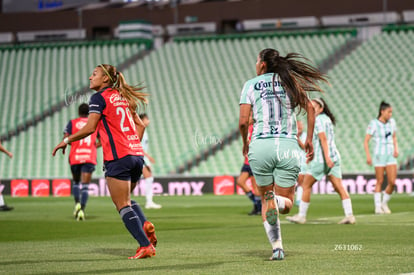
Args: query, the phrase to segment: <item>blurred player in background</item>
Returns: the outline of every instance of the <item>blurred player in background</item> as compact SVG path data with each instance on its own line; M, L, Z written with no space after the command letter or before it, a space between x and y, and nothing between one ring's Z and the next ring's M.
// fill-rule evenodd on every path
M236 181L238 186L240 186L245 193L247 197L251 200L253 204L253 208L249 215L261 215L261 200L256 182L250 167L247 156L245 156L244 164L243 165L239 176ZM250 143L253 130L253 118L251 112L249 120L248 137ZM254 194L252 190L245 182L250 178L254 192Z
M2 194L0 194L0 211L10 211L14 209L13 207L6 205L4 199ZM6 149L0 142L0 152L2 152L6 154L9 158L12 158L13 156L13 154Z
M73 181L72 184L72 192L75 202L75 208L73 214L77 220L85 220L85 210L88 199L89 184L91 180L92 174L95 169L97 152L96 151L97 145L96 141L97 137L97 130L94 133L78 141L72 142L69 156L69 163L70 163ZM79 118L71 119L64 130L64 138L65 138L77 132L86 125L88 118L89 108L88 104L84 103L79 106L78 110ZM83 188L80 190L80 182Z
M378 118L371 121L367 129L364 143L364 147L368 164L370 165L374 164L376 177L376 184L374 196L375 210L376 214L391 214L388 204L394 189L397 172L397 168L398 146L397 138L396 134L397 130L396 122L392 117L392 108L390 104L382 101L379 108ZM373 137L375 144L373 161L369 151L369 140ZM382 185L384 180L384 171L387 175L387 186L384 191L382 201L381 198Z
M302 121L298 120L297 122L298 134L297 132L298 141L300 148L303 150L301 155L301 159L300 170L297 181L296 194L295 205L299 205L300 202L302 197L303 192L303 188L302 185L307 168L306 157L305 147L304 144L306 140L307 133L303 130L304 126Z
M99 128L99 136L103 149L105 173L108 188L112 199L126 227L130 233L139 244L136 254L128 259L137 259L155 256L155 246L157 242L153 224L147 220L138 204L130 199L131 190L133 190L142 172L144 154L140 140L145 130L145 126L140 119L136 112L137 108L147 104L147 94L142 92L142 87L128 85L122 73L118 72L114 66L100 63L94 70L90 78L90 88L97 91L90 99L88 120L85 126L74 134L66 137L53 149L53 157L60 148L65 152L67 144L80 140L92 134Z
M314 158L308 167L308 170L303 183L303 193L301 201L299 205L299 213L292 217L288 217L287 219L292 222L301 224L306 223L306 216L310 203L311 189L314 183L321 180L326 175L327 175L335 190L340 196L345 215L345 218L340 221L339 224L355 224L355 218L353 213L351 200L348 193L342 184L342 175L340 163L340 156L335 144L334 138L335 139L333 126L335 125L335 118L325 101L321 98L316 98L312 100L312 102L315 109L316 118L315 123L313 141L313 145L315 152Z
M148 131L145 131L141 142L144 152L144 164L142 172L145 182L145 194L146 200L145 209L160 209L162 206L153 202L153 182L154 180L151 169L151 164L155 164L155 160L148 153L149 146ZM150 119L146 113L139 114L139 116L146 128L150 123Z
M240 106L239 126L243 142L243 154L247 156L262 199L262 217L265 230L273 249L271 260L280 260L284 259L279 213L287 214L292 207L294 198L295 186L300 168L300 148L297 141L297 128L295 111L296 107L307 112L308 134L305 143L305 148L309 159L313 158L313 150L312 139L314 123L314 109L307 95L307 91L322 91L317 82L326 80L323 74L315 68L299 59L304 59L300 54L290 53L284 57L279 55L279 52L273 49L264 49L258 55L256 65L257 77L247 81L244 85L241 95ZM253 110L254 128L250 144L248 138L249 117Z

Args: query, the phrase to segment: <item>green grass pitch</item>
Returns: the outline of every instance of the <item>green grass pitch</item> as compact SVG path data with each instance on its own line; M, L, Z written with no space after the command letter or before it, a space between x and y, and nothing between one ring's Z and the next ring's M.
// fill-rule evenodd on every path
M156 197L155 201L163 205L162 209L145 211L146 215L155 225L158 238L157 255L153 258L129 261L127 257L133 255L137 247L136 243L126 230L109 197L91 197L88 204L86 221L77 223L72 216L73 204L72 198L5 198L8 204L16 208L10 212L0 212L0 274L191 274L385 274L414 273L414 198L407 195L394 195L389 205L394 214L388 215L373 215L373 196L352 195L354 212L357 219L357 225L336 225L344 213L337 195L313 195L306 225L289 224L282 215L282 234L286 258L282 261L269 261L271 248L265 235L260 217L246 215L251 209L251 204L245 196L220 196L206 195L188 197L181 196L169 197ZM137 201L143 203L143 197L138 197ZM298 212L296 206L291 214Z

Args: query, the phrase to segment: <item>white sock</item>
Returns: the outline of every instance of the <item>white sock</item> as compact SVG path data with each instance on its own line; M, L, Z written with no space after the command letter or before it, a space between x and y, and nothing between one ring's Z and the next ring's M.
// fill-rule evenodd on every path
M387 204L391 198L391 194L389 194L385 192L383 194L383 198L382 202L383 204Z
M2 206L6 203L4 203L3 195L0 195L0 206Z
M296 201L299 201L300 202L302 198L303 190L302 186L298 186L297 188L296 195Z
M305 202L302 200L301 199L299 206L299 215L303 217L306 217L307 213L310 203L311 202Z
M277 222L275 225L270 225L266 220L263 224L265 229L266 234L273 249L279 248L283 249L282 242L281 231L279 218L278 217Z
M146 202L149 203L153 202L153 191L152 186L154 178L152 177L150 177L145 179L145 190Z
M375 192L374 195L374 199L375 207L380 207L381 205L381 192Z
M283 197L276 195L276 200L278 205L279 211L279 212L284 210L285 208L285 197Z
M351 199L349 198L347 199L342 200L342 204L344 211L346 217L351 216L353 216L353 213Z

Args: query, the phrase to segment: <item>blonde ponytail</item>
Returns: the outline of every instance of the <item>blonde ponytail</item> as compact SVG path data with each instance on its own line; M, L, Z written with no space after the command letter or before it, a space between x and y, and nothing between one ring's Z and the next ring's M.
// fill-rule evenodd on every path
M120 72L118 72L114 66L106 64L102 64L98 66L100 66L109 78L110 82L112 88L118 90L121 96L126 99L129 105L130 112L137 112L137 108L145 108L148 103L148 94L141 92L145 87L140 85L140 84L133 86L128 85L123 74Z

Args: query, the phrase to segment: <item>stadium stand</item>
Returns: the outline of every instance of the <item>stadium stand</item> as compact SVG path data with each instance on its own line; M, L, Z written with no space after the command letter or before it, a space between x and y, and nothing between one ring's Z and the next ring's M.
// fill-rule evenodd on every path
M239 95L244 81L254 76L254 65L258 50L267 47L279 48L282 54L292 51L301 53L319 66L355 37L355 29L337 31L299 32L178 38L137 61L123 71L129 83L144 83L150 95L151 104L146 108L152 122L148 130L150 137L150 152L157 162L154 168L154 175L164 175L176 172L178 167L189 161L193 161L192 169L183 174L237 174L243 161L240 139L222 146L206 159L199 159L200 152L210 151L211 146L225 142L225 137L237 128ZM2 66L9 68L13 77L0 75L3 87L2 118L3 134L18 127L62 99L62 87L73 87L69 99L71 103L49 116L40 118L35 127L28 127L17 136L11 136L4 144L17 156L11 161L5 161L6 156L0 156L3 171L2 178L54 178L71 176L66 156L59 155L57 160L50 157L52 148L61 138L63 128L70 119L76 117L78 103L87 101L90 93L77 98L75 92L86 85L85 77L96 64L103 62L118 64L125 61L139 49L140 45L132 43L81 45L66 44L54 46L3 47L0 51ZM376 116L379 103L382 99L388 100L394 107L394 115L399 127L400 152L410 151L409 130L414 124L408 117L410 103L414 101L409 95L413 85L413 30L389 29L367 41L342 60L328 72L333 87L327 87L325 97L338 117L338 125L336 129L337 142L344 163L343 167L344 173L371 172L371 168L366 165L362 144L368 122ZM22 77L20 70L29 66L31 72L36 71L35 75L24 74L25 82L18 81ZM98 163L95 175L102 176L102 162ZM17 97L12 93L12 89L23 93ZM102 154L99 150L98 160L102 160Z
M71 174L67 167L67 156L62 157L62 163L51 158L51 151L56 142L62 137L63 130L69 120L77 116L77 106L83 102L88 102L90 94L81 94L88 90L88 77L95 66L100 63L119 64L127 62L129 58L146 49L148 45L142 40L129 40L125 41L52 43L17 46L0 47L0 63L3 68L8 68L7 73L0 74L1 91L2 95L1 112L2 137L9 140L4 143L16 155L12 161L5 161L6 156L2 155L0 159L2 166L2 178L16 178L29 177L33 178L46 177L67 177Z
M254 66L258 50L267 47L277 47L284 54L290 51L296 51L302 53L317 64L321 63L353 37L353 30L348 31L289 33L283 35L267 34L244 36L239 35L186 38L178 39L148 56L128 70L128 78L134 83L144 79L150 93L152 102L148 108L152 122L148 130L152 133L150 139L150 149L158 163L154 168L154 173L160 175L175 172L182 163L195 157L202 151L222 140L224 136L237 127L238 109L238 103L241 89L244 81L255 75ZM232 173L239 171L233 169L232 162L215 169L205 169L209 174L224 173ZM239 166L241 162L236 162L235 166ZM206 166L213 168L215 164ZM238 151L236 156L241 157Z
M333 87L326 86L326 94L324 95L338 119L336 130L336 142L342 157L342 168L344 173L372 172L372 168L366 164L363 144L366 128L370 120L377 116L379 103L383 99L391 103L394 107L393 115L397 122L399 130L398 135L400 155L399 160L404 161L413 157L413 147L410 137L410 132L414 125L410 117L410 107L414 102L411 93L414 86L413 69L413 28L407 27L390 27L384 29L384 32L367 41L348 56L327 73ZM242 147L240 140L206 161L200 163L200 166L191 170L189 174L201 174L211 172L219 174L237 174L242 163L241 148ZM222 159L228 160L227 165L223 165ZM239 159L234 164L235 156ZM408 161L407 165L413 162Z

